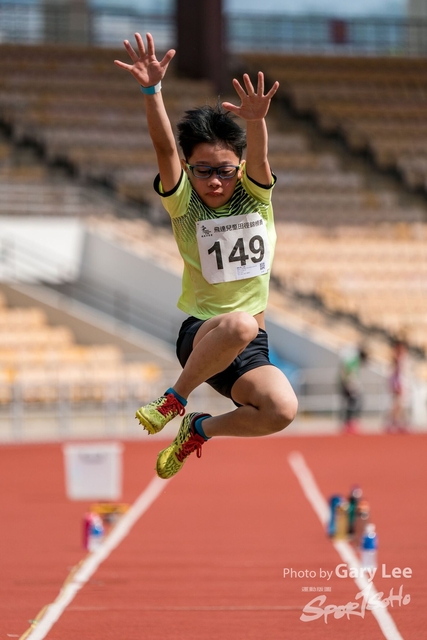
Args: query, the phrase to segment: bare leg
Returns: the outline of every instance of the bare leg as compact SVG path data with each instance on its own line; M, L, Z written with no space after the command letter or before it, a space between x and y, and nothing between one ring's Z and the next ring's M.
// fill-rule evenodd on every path
M234 312L215 317L208 320L200 327L194 339L193 350L181 374L173 387L176 392L184 398L188 397L193 390L212 376L226 369L233 361L257 335L259 327L257 320L249 314L242 312Z
M266 365L247 372L237 380L232 389L232 395L234 400L243 406L223 415L208 418L203 421L203 430L208 437L221 436L254 437L266 435L283 430L293 421L297 411L298 402L292 387L284 374L277 367Z
M156 466L157 474L166 479L176 474L182 467L187 457L196 450L199 458L205 440L204 436L232 436L249 437L264 436L284 429L294 419L297 409L297 399L289 383L283 373L274 366L268 364L246 372L234 384L231 391L236 402L243 405L235 410L216 417L204 417L201 432L197 423L197 413L188 415L183 421L176 437L172 443L158 454Z

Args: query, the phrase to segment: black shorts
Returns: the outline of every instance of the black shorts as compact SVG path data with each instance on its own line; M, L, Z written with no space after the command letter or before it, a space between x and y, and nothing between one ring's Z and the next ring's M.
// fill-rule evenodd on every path
M228 368L205 381L220 394L231 399L237 406L241 406L232 399L231 391L234 384L243 374L253 369L263 366L271 364L269 358L268 336L265 330L260 328L257 337L249 343L240 355L239 354ZM199 328L206 321L190 316L182 324L178 337L176 345L176 353L181 366L184 367L192 351L194 338Z

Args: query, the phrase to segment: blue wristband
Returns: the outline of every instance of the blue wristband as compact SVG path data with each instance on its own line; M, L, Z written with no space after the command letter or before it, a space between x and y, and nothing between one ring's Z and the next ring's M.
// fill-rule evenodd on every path
M161 87L161 82L160 82L155 85L147 87L144 87L140 84L142 93L148 95L152 95L161 91L162 85Z

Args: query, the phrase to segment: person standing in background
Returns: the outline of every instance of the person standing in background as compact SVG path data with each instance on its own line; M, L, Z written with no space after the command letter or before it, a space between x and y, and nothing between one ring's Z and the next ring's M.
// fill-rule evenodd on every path
M386 424L386 431L389 433L406 433L408 430L408 418L410 398L410 382L409 378L407 349L403 340L396 340L393 345L392 349L391 366L389 381L389 389L391 396L391 405Z
M342 429L345 434L355 434L359 432L359 421L363 404L363 393L360 378L361 367L368 361L368 354L366 348L362 345L358 346L360 347L347 349L342 353L339 371L339 391L342 402Z

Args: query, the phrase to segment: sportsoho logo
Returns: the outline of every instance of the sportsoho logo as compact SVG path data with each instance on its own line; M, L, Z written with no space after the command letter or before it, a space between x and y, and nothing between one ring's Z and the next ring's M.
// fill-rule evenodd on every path
M338 604L331 602L327 602L327 596L323 594L315 597L303 607L300 620L304 622L311 622L321 619L327 624L329 618L350 620L355 617L364 618L367 611L373 611L390 607L394 608L408 605L412 599L409 593L405 594L403 583L397 588L393 587L387 592L377 592L373 584L373 580L376 574L386 579L412 579L412 570L408 567L403 568L395 567L389 570L385 564L381 564L381 570L349 567L345 564L338 564L334 570L319 569L319 571L313 570L295 570L291 568L284 568L282 576L286 579L307 579L321 578L328 581L334 576L340 578L366 578L366 585L355 596L354 601L350 601L344 604ZM331 591L331 587L303 587L302 591Z

